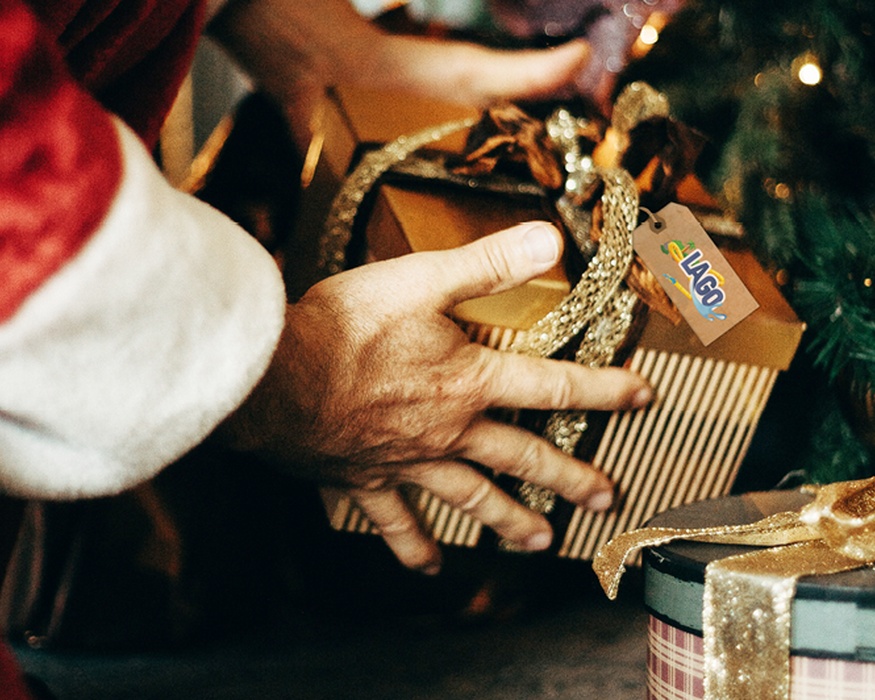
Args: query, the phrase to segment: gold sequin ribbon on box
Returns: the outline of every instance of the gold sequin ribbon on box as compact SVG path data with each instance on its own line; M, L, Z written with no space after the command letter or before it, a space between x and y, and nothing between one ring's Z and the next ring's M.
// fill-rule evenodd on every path
M622 167L598 167L580 145L581 134L592 130L592 124L560 107L541 125L519 112L528 135L538 131L528 150L533 172L556 156L561 169L559 191L550 193L557 213L588 264L578 282L556 307L515 340L508 350L546 358L575 341L574 361L593 367L609 366L631 329L639 300L668 315L674 312L657 283L634 259L631 236L639 221L639 194L633 177ZM499 192L545 196L550 188L535 175L534 180L517 179L492 172L482 176L456 172L438 158L421 157L416 153L454 132L473 127L477 120L471 119L443 124L401 137L365 155L343 183L332 204L321 241L320 265L326 275L343 270L355 219L367 195L384 175L391 171L424 180L453 182L461 186ZM616 103L612 120L614 134L622 141L636 124L649 118L668 114L665 97L645 84L638 82L627 87ZM585 412L563 410L550 415L543 434L566 453L573 454L587 425ZM517 488L519 500L533 510L547 514L554 507L555 493L528 481ZM602 185L600 225L596 244L591 235L592 211L584 205ZM493 137L502 145L514 139L504 133ZM544 154L543 148L555 150L551 155ZM517 116L512 105L508 113Z
M811 488L816 498L801 510L778 513L751 524L702 528L642 528L617 536L597 553L592 564L608 597L615 598L626 559L633 552L679 540L767 547L756 551L715 560L706 566L703 616L705 700L787 700L790 696L790 645L791 605L799 577L832 574L875 564L875 477Z

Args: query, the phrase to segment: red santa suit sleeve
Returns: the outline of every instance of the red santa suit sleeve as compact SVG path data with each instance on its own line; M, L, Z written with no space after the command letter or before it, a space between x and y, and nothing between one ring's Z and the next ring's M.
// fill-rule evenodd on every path
M147 479L198 443L245 398L268 365L283 325L285 298L281 277L273 259L237 225L206 205L170 187L155 166L141 138L152 118L137 135L120 119L108 113L70 72L50 16L19 0L5 0L0 7L0 213L0 311L0 489L25 497L68 498L114 493ZM172 2L132 3L164 11ZM109 82L103 88L116 97L122 92Z
M0 644L0 688L4 700L32 700L32 697L28 690L23 676L11 652L4 645Z

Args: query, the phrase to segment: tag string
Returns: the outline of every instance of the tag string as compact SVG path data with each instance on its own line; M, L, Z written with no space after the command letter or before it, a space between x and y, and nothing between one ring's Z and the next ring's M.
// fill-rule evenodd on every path
M665 229L666 225L665 219L647 208L640 205L639 209L647 215L649 227L653 233L660 233Z

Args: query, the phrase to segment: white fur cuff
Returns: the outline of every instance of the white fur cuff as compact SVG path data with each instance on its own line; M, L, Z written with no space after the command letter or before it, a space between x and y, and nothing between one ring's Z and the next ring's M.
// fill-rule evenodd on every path
M275 348L284 321L285 295L280 274L271 256L245 232L217 211L168 185L137 138L118 121L124 161L123 181L106 219L82 250L25 302L16 315L0 326L0 489L27 497L66 498L113 493L145 480L198 443L245 398L265 370Z

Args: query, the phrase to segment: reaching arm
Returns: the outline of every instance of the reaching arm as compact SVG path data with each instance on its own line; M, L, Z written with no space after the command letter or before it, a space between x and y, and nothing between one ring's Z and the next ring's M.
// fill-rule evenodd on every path
M291 121L299 133L306 128L312 101L324 86L342 83L422 95L468 105L485 105L497 99L538 99L573 93L575 79L589 59L588 45L580 40L549 50L498 51L469 43L389 34L359 15L347 0L229 0L208 28L258 84L288 108Z

